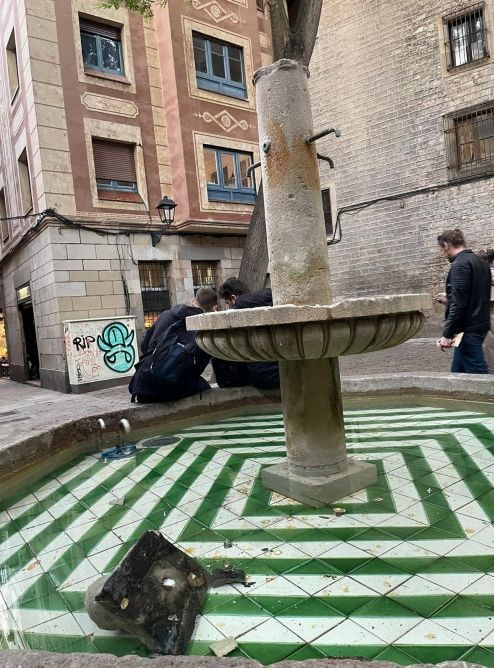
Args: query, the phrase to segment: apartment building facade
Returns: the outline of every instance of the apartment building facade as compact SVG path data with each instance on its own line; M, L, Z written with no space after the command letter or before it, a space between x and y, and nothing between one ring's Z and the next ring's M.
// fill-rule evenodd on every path
M321 183L332 201L326 205L332 219L328 231L331 240L337 222L341 223L342 241L329 247L334 294L350 297L397 292L427 291L433 294L441 290L448 267L437 248L437 235L445 228L461 227L475 251L494 244L494 60L494 3L490 0L474 3L462 0L379 0L371 3L358 0L324 0L317 46L311 64L311 91L316 128L335 125L343 134L338 140L332 136L318 143L319 151L334 158L335 169L321 165ZM442 307L436 306L435 321L442 319Z
M215 285L238 270L245 236L256 195L255 178L247 169L259 157L252 72L270 59L268 15L261 2L254 0L191 1L171 0L149 21L125 9L103 10L96 0L0 0L0 156L0 268L11 377L22 382L39 378L42 386L70 392L62 322L135 316L140 336L169 305L190 301L199 285ZM165 236L155 208L165 194L177 203L174 222Z

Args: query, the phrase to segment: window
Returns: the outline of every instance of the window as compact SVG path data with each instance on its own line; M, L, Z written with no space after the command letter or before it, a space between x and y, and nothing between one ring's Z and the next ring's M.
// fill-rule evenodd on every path
M11 99L14 97L19 87L18 67L16 47L15 36L14 30L12 31L6 47L7 53L7 64L9 87Z
M482 106L449 116L444 118L449 179L455 179L462 178L494 172L494 105Z
M448 70L488 57L487 38L487 32L484 14L484 3L478 3L466 9L447 16L443 18L447 64Z
M326 236L332 236L333 234L332 206L330 188L321 190L323 207L325 226Z
M261 11L264 11L264 0L256 0L257 9Z
M199 88L239 98L246 99L246 88L242 48L205 37L197 33L193 33L193 38L195 65L197 84Z
M135 145L121 142L103 140L94 138L92 142L97 186L100 198L110 198L112 193L135 193L138 199L137 190L137 183L135 163ZM110 195L105 197L105 193Z
M18 159L18 165L20 186L22 206L22 212L24 216L26 214L33 208L29 168L26 151L25 148Z
M110 74L123 75L124 71L121 37L121 28L107 24L95 22L81 17L80 21L81 41L83 61L84 67L90 69Z
M216 289L216 278L217 264L216 262L202 261L191 261L192 269L194 292L195 295L200 287L208 287Z
M8 222L10 221L5 220L7 217L6 203L5 198L4 191L3 188L0 192L0 238L3 243L9 238L9 227Z
M208 200L213 201L221 201L254 204L256 197L255 187L252 173L248 176L247 171L253 161L253 154L230 151L226 149L211 147L204 147L204 156L208 193Z
M139 273L144 316L144 324L146 329L152 326L159 316L162 311L169 309L171 305L167 276L167 263L163 262L139 262Z

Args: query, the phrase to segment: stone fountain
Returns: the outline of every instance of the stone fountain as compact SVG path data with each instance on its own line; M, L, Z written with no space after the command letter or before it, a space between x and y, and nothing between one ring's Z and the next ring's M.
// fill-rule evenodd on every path
M265 487L313 507L326 505L377 482L377 473L374 464L348 459L346 449L338 356L376 351L399 345L417 333L424 321L424 310L432 307L431 296L423 294L411 294L349 299L333 303L318 167L311 112L307 68L294 61L284 59L257 71L255 77L270 272L274 306L269 308L244 309L194 316L187 319L188 329L198 330L197 341L201 348L216 357L238 361L279 360L281 389L287 453L286 462L263 469L262 480Z

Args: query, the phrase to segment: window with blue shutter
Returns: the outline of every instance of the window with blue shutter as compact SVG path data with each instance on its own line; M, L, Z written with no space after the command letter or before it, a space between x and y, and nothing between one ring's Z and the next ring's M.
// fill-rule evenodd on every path
M255 204L256 192L253 174L247 172L253 161L253 157L251 153L239 152L216 147L204 146L204 157L209 201L233 202L238 203Z
M237 46L214 40L197 33L193 33L193 41L197 86L202 89L242 99L247 98L244 67L243 49Z

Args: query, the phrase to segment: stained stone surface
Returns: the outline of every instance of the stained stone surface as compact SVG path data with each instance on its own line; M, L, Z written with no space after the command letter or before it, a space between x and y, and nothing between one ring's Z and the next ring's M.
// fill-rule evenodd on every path
M123 630L139 638L151 652L169 655L183 654L194 629L196 617L201 611L208 590L208 572L189 556L168 541L158 531L146 531L103 585L95 597L95 603L102 607L119 626Z
M120 668L145 668L150 665L148 660L137 657L124 657L118 658L107 655L89 655L75 654L62 656L47 652L19 651L4 652L0 651L0 664L4 668L109 668L114 666ZM174 668L186 666L197 666L203 668L261 668L261 663L245 659L194 657L162 657L153 658L153 668ZM372 662L356 660L339 660L323 659L325 660L296 661L285 661L275 664L279 668L300 668L309 666L311 668L397 668L397 664L386 662ZM443 662L436 668L481 668L480 666L464 662ZM432 668L433 664L420 664L421 668ZM418 668L417 665L410 668Z
M290 660L360 657L403 665L459 660L494 668L494 418L492 408L425 406L409 401L400 405L353 405L344 413L350 458L374 463L378 472L377 484L336 504L347 512L338 516L332 506L315 510L263 489L260 478L262 469L285 458L283 423L279 414L232 417L174 432L181 442L158 449L142 449L135 458L103 464L96 456L81 456L41 481L25 487L0 507L0 647L57 651L70 668L85 666L66 657L73 652L131 655L118 664L129 667L149 652L136 636L98 629L84 611L84 594L91 582L111 573L145 530L157 530L210 570L228 565L247 572L249 587L233 584L210 590L186 651L204 666L210 643L233 635L239 647L226 661L251 659L266 664ZM111 499L124 496L124 506L111 505ZM59 668L53 659L45 668ZM110 667L114 658L104 658Z

